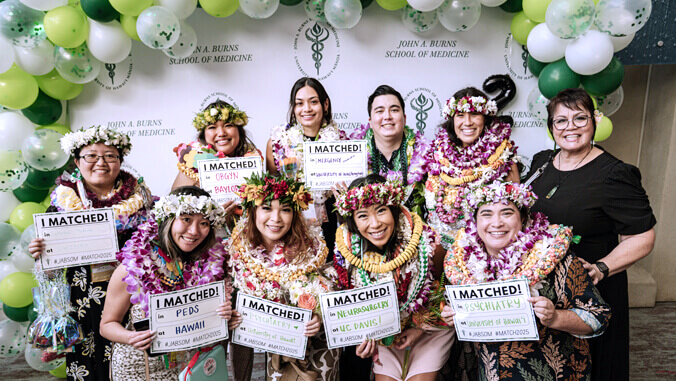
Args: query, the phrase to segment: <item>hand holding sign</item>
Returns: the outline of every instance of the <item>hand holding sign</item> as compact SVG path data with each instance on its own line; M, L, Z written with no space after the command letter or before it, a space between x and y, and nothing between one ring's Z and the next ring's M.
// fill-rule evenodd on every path
M547 327L551 327L555 320L556 316L556 311L553 303L550 299L540 296L535 297L530 297L527 299L533 306L533 310L535 314L540 320L543 325Z
M455 312L450 304L448 304L443 306L441 313L442 318L450 328L454 328L454 321L453 317L455 316Z
M321 326L321 322L319 317L318 315L313 313L312 315L312 319L308 322L305 324L305 328L304 335L307 337L312 337L316 335L319 331Z
M232 312L232 303L231 301L228 297L225 302L221 303L216 310L216 313L223 319L227 320L231 320Z
M28 248L29 253L31 254L34 259L39 259L40 257L44 252L45 248L44 239L40 238L35 238L29 243Z
M143 351L149 348L154 340L156 335L154 331L148 330L142 331L128 331L128 344L139 350Z

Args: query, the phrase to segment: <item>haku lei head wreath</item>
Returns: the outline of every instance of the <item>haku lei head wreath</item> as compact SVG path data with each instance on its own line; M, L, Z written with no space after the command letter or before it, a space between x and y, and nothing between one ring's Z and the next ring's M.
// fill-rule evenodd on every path
M220 106L208 108L202 112L197 113L193 121L193 125L199 132L210 125L215 124L217 120L221 120L226 124L231 123L238 127L245 126L248 122L248 117L246 113L228 104Z
M537 196L528 185L497 180L491 183L470 189L463 203L463 208L468 215L473 215L476 210L483 205L488 204L502 203L506 204L510 201L514 203L519 208L529 208L536 202Z
M402 204L404 200L404 190L399 182L388 181L384 183L375 183L353 188L340 194L336 201L336 207L338 212L343 216L348 216L360 209L379 204L389 206L397 206Z
M484 115L496 115L498 110L496 102L492 100L488 100L481 96L466 96L457 100L453 97L448 100L443 110L443 117L448 120L453 117L455 114L460 112L465 113L473 112L480 113Z
M93 144L102 143L109 146L113 146L117 148L121 156L125 156L130 152L132 145L129 136L114 129L99 125L66 134L60 141L62 150L68 154L73 155L77 149Z
M174 218L183 214L201 214L208 219L213 227L221 227L225 222L226 213L223 207L216 202L211 197L205 196L198 196L183 194L175 195L171 194L161 198L156 202L152 212L158 224L170 218Z
M309 206L313 201L312 197L309 191L302 182L297 182L291 178L270 175L269 172L261 175L253 174L250 178L246 179L246 184L241 185L237 193L242 198L242 206L246 209L257 206L270 203L274 200L279 200L280 204L291 204L295 210L307 210Z

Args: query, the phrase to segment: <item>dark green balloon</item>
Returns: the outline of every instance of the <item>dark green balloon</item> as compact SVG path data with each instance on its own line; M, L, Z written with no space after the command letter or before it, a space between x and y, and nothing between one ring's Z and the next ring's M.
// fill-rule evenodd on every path
M534 76L538 77L543 69L548 64L535 60L530 54L527 59L527 65L529 70Z
M8 306L7 304L3 304L3 311L7 318L14 321L19 322L24 322L29 320L28 315L29 311L33 309L33 303L25 307L16 308ZM26 254L20 253L17 255L24 255Z
M28 185L32 188L39 190L48 189L54 185L56 179L63 171L63 169L59 169L51 171L40 171L32 167L29 167L29 173L27 178L24 183Z
M23 203L28 202L33 202L38 203L42 202L49 193L49 189L37 189L32 187L24 182L21 186L11 192Z
M523 10L522 4L522 0L507 0L506 2L500 5L500 8L507 12L512 13L514 13L519 12Z
M41 91L39 91L37 98L31 106L21 110L22 113L32 122L38 125L48 125L57 122L61 116L63 109L60 101L49 96Z
M560 92L562 90L569 88L577 88L580 84L580 76L569 68L564 59L550 63L543 68L538 79L538 85L541 92L546 98L550 99Z
M109 22L117 19L120 15L112 6L108 0L81 0L81 7L86 15L90 18L96 21L103 22Z
M298 4L302 2L302 0L280 0L280 4L287 6L293 6Z
M623 65L617 58L613 57L609 65L599 73L589 76L582 76L581 83L586 91L595 96L605 96L615 91L621 86L625 73Z
M362 5L362 9L366 9L368 6L372 4L373 0L360 0Z
M31 304L29 309L27 315L28 318L31 323L38 317L38 313L34 308L33 304Z

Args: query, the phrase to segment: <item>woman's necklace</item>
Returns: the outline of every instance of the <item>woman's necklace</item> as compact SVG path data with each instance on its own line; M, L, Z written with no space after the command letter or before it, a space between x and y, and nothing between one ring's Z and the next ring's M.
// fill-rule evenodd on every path
M555 185L549 192L546 196L546 199L550 199L556 192L562 183L564 181L571 175L574 170L578 168L578 167L586 158L591 152L593 149L593 144L585 155L566 175L562 180L561 177L560 171L561 165L561 152L559 152L558 157L559 165L558 184Z

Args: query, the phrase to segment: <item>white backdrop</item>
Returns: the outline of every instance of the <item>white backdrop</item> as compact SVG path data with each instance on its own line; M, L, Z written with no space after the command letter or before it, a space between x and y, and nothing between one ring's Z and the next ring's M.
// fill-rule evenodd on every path
M194 114L216 98L225 100L246 111L251 118L247 130L255 143L263 152L272 126L286 122L290 87L301 76L312 76L320 79L331 97L334 119L347 131L368 121L367 97L379 84L389 84L402 93L406 102L407 125L421 129L431 138L440 121L443 104L458 89L468 86L480 88L485 78L494 74L510 74L518 86L516 98L502 113L512 115L515 120L513 137L519 147L519 153L527 158L549 145L543 123L529 114L525 98L538 81L526 70L524 49L508 34L511 16L497 8L483 8L479 24L465 33L450 33L440 25L422 36L409 31L401 24L399 11L389 12L374 4L366 9L359 25L349 30L339 30L307 19L302 5L291 7L281 6L270 19L254 20L238 12L225 19L217 19L198 9L187 21L198 33L198 49L190 58L182 60L172 59L135 41L130 57L121 63L104 67L95 82L86 85L81 95L69 103L71 128L76 129L97 124L112 125L131 135L134 147L126 162L145 178L155 194L166 195L177 172L173 146L196 139L196 132L191 123Z

